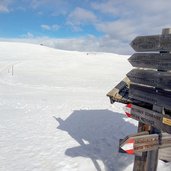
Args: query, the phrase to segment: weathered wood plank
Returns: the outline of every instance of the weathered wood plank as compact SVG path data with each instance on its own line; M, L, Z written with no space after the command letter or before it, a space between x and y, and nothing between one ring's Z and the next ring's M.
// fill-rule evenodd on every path
M132 84L130 85L129 94L129 98L130 98L144 102L154 105L154 104L157 105L161 106L167 109L171 110L171 92L169 91L159 90L155 90L157 89L138 85L137 85Z
M129 154L134 154L140 152L150 151L155 150L159 148L161 149L162 148L171 147L171 135L169 134L162 133L161 136L158 134L153 134L137 136L129 136L129 138L124 141L122 141L121 146L121 148L127 152Z
M139 36L134 39L131 43L132 44L130 44L133 49L138 52L155 51L171 51L171 34L167 34L169 35L159 35L143 36Z
M129 103L130 102L128 98L128 92L130 81L126 76L122 81L117 84L111 91L107 93L107 95L110 99L110 101L112 104L116 101L117 102L125 103Z
M127 75L127 76L131 81L131 82L139 84L145 84L143 85L151 86L163 89L171 89L171 72L162 72L151 70L135 69L131 70Z
M138 153L135 154L134 163L133 171L144 171L146 167L147 159L147 152L142 152L141 155L136 154ZM149 126L140 122L138 124L138 135L141 134L142 131L144 135L147 133L144 133L148 131L148 135L149 133Z
M132 55L128 60L131 64L133 67L148 68L156 69L161 70L171 70L171 54L167 53L136 53Z
M132 105L128 105L125 107L125 111L128 116L136 120L145 124L147 124L156 128L163 131L171 134L171 116L169 116L169 115L156 112L155 111L140 107L136 105L134 105L130 104Z

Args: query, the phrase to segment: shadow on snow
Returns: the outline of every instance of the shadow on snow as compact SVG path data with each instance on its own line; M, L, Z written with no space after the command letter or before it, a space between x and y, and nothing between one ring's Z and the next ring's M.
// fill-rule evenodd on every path
M123 118L125 117L123 114L117 113L107 110L76 110L65 120L59 118L53 117L58 121L59 125L57 128L58 129L65 131L80 144L80 146L67 149L65 154L72 157L77 157L79 156L89 158L91 159L97 171L101 171L102 170L97 160L101 160L105 166L105 170L110 171L117 171L122 170L128 166L133 160L133 156L128 156L130 155L118 153L119 143L119 138L123 138L131 133L136 132L136 127L128 122L125 122Z

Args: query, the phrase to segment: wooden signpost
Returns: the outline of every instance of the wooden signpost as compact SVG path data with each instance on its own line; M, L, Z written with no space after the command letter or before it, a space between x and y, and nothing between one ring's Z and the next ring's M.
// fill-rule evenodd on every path
M132 55L128 60L131 64L133 67L148 68L162 70L171 70L171 54L167 53L136 53Z
M171 89L170 78L170 74L171 73L167 72L167 67L165 68L155 68L152 66L151 68L157 69L157 71L151 70L148 69L148 65L143 67L146 69L141 70L142 68L141 69L137 69L132 71L127 74L132 83L131 84L129 93L129 97L138 99L141 101L145 101L153 106L152 109L153 110L159 113L162 113L163 109L166 108L170 110L170 106L169 101L171 100L169 91L164 89ZM162 55L168 57L169 51L171 51L171 38L170 29L163 29L162 35L152 36L141 36L134 39L131 43L132 48L136 51L140 52L159 51L161 51L160 52L158 56L159 59ZM156 171L157 167L158 159L158 149L155 150L151 151L150 150L147 154L146 162L144 162L144 166L146 163L146 168L143 169L145 170L152 171ZM150 133L154 134L157 133L161 135L160 130L162 129L156 129L155 125L153 125L150 129ZM159 61L154 63L155 64L161 64L160 59ZM137 168L136 159L135 162L134 167ZM150 53L147 53L146 57L150 56ZM139 67L134 64L134 67Z
M128 59L132 66L137 68L130 71L127 75L128 79L125 79L124 84L121 82L113 89L106 95L110 97L112 102L117 101L122 103L126 103L125 111L127 116L139 121L138 130L137 134L128 136L121 142L120 147L124 150L129 154L135 154L134 166L133 171L157 171L158 155L159 148L162 152L162 159L168 161L171 157L171 148L171 52L171 29L163 29L161 35L143 36L139 36L134 39L130 44L135 51L140 53L135 53ZM141 153L141 155L137 155L137 153Z

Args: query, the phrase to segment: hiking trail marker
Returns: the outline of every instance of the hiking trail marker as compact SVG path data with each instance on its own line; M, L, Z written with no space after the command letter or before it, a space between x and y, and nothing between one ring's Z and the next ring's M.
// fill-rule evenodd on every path
M161 35L141 36L136 37L130 44L133 49L138 53L133 54L128 60L134 68L128 74L127 72L127 77L124 82L119 83L114 89L107 94L110 98L111 102L117 101L122 103L127 104L124 109L127 116L138 121L139 120L138 133L133 135L128 136L120 142L120 147L129 154L135 154L134 166L133 171L157 171L158 155L158 149L163 155L162 160L171 161L171 148L167 148L171 146L171 52L171 28L163 29Z
M145 124L149 125L161 130L170 134L171 134L171 116L159 113L152 110L151 110L131 104L127 104L124 108L124 110L127 116Z
M159 134L150 134L142 135L136 134L131 136L131 135L125 139L121 142L120 146L123 150L129 154L133 154L141 152L149 151L159 149L157 148L162 148L171 147L171 136L170 134L162 133L161 135Z

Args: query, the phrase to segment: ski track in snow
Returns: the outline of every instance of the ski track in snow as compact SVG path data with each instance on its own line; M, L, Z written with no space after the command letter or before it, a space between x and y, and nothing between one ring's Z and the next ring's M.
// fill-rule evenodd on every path
M1 132L0 141L0 171L119 171L123 170L127 171L132 170L133 157L125 154L118 153L118 147L119 139L136 132L137 126L137 122L127 118L123 113L122 104L116 103L111 106L106 94L109 91L120 81L131 68L127 61L127 57L106 53L95 53L73 52L52 49L43 46L21 43L16 43L0 42L0 128ZM158 170L167 171L171 170L171 164L166 164L160 161ZM13 67L13 76L12 73L12 65Z

